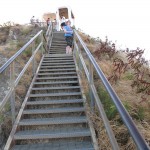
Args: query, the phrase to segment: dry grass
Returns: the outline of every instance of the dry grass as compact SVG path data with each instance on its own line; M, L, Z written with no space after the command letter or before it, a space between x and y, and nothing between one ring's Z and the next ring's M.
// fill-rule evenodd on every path
M131 87L133 77L132 75L133 71L129 68L129 72L127 72L121 76L120 80L115 84L112 84L112 86L124 105L127 110L133 119L140 132L148 143L150 146L150 95L147 96L148 101L141 102L141 98L142 94L141 93L137 93L136 90ZM110 121L110 123L116 137L121 150L132 150L136 149L136 148L133 141L128 132L127 128L121 123L120 122L120 118L118 114ZM101 150L110 150L111 148L107 134L102 121L101 119L97 114L99 113L96 113L92 114L89 110L89 115L94 125L95 130L96 130L98 142ZM102 57L104 58L100 59L95 58L100 67L106 76L107 77L108 77L112 74L113 68L113 61L107 58L107 56ZM86 43L92 54L95 50L95 45L94 45L87 40L88 36L80 32L80 34L82 38ZM125 57L125 53L121 52L117 52L114 56L114 57L121 58L124 62L128 62L127 61ZM82 84L85 90L85 94L89 92L87 81L82 78ZM97 88L101 83L96 74L94 74L95 84Z
M31 28L27 29L27 27L26 26L24 30L21 30L25 27L20 26L18 27L13 27L12 31L13 30L17 31L18 41L13 41L9 39L5 44L6 45L0 45L0 54L6 58L8 59L18 51L23 45L27 41L31 38L29 35L32 34L32 35L38 32L33 29L32 30L34 31L31 32ZM33 76L32 75L32 65L28 65L30 66L27 69L27 70L21 79L19 83L16 88L16 99L15 104L17 113L19 111L26 94L31 82ZM0 115L4 116L2 118L3 120L0 125L0 130L2 130L1 137L0 137L2 140L2 144L3 146L10 133L12 127L11 124L11 117L9 117L10 115L8 112L10 111L10 107L9 109L6 113L8 115L2 114L0 114ZM27 52L26 51L23 53L16 59L15 64L16 78L23 68L29 59L31 55ZM35 58L38 64L41 58L41 54L39 53L38 53ZM23 33L27 35L25 37L23 34ZM0 142L0 146L1 148L1 144ZM24 41L23 43L21 42ZM32 49L27 49L30 50Z
M111 72L112 74L112 68L113 70L112 64L110 60L106 60L98 61L98 59L95 60L99 63L98 64L106 76L106 77L110 76Z

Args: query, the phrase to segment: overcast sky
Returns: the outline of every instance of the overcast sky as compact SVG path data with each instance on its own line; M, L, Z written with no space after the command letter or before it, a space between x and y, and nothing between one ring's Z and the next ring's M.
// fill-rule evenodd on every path
M44 12L55 12L57 7L69 5L72 9L74 13L76 20L76 26L82 29L86 33L95 37L99 37L103 39L107 35L109 39L114 41L116 40L118 45L124 47L128 47L134 49L137 47L146 48L146 52L145 55L147 59L150 59L150 0L1 0L0 11L0 23L8 21L12 21L20 23L27 23L33 15L40 19Z

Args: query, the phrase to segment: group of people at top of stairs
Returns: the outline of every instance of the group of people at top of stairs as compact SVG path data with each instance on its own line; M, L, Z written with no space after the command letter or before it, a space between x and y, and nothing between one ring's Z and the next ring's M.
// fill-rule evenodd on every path
M55 18L54 21L51 21L49 17L46 21L47 25L47 27L51 24L53 24L53 30L58 31L58 24L59 24Z
M65 35L64 34L67 45L66 48L66 54L72 54L72 50L73 36L73 31L71 27L71 21L64 18L66 17L62 16L61 17L61 29L64 31ZM56 19L55 19L53 23L53 29L57 31L58 31L57 28L58 25ZM51 23L50 18L48 18L46 22L47 22L47 26L49 26L52 22Z
M42 22L37 18L34 17L36 16L32 16L32 18L30 20L30 24L36 26L36 25L40 27L41 25L42 27Z

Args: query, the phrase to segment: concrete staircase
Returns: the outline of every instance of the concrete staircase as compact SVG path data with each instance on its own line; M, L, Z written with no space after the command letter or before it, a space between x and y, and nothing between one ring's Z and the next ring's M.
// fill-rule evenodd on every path
M12 150L94 150L94 147L92 135L92 131L88 121L84 104L84 101L79 82L75 64L74 59L72 55L66 55L65 50L66 42L65 44L63 33L58 33L54 33L52 43L48 54L44 55L43 61L40 65L40 68L33 83L28 99L25 105L25 108L22 112L21 119L17 125L17 129L14 135L13 134Z
M65 39L64 34L63 32L54 32L51 46L49 52L49 54L65 54L66 52L65 47L66 49L66 43Z

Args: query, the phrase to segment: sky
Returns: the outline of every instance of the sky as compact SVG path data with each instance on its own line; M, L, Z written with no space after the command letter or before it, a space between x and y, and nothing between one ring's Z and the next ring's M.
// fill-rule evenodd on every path
M108 36L108 39L114 42L116 41L117 46L121 48L126 48L135 49L138 47L145 49L145 55L146 59L150 59L150 0L1 0L0 11L0 24L4 22L11 21L22 23L27 23L33 15L37 18L41 19L42 14L46 12L55 12L57 7L66 6L70 6L74 12L75 18L75 23L76 27L82 29L86 33L94 37L100 37L101 39L105 39L105 36Z

